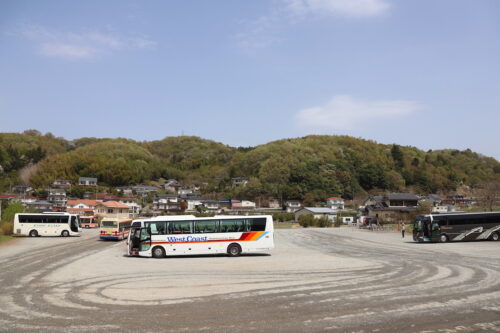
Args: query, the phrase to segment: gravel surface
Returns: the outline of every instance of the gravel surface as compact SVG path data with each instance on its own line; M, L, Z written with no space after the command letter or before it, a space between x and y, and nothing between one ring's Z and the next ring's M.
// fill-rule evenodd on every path
M236 258L221 256L176 257L163 259L125 257L125 243L98 241L98 230L84 230L81 238L25 238L0 248L0 331L49 332L266 332L444 332L500 332L500 242L471 242L440 244L417 244L394 233L381 233L342 228L338 229L280 229L275 232L275 248L270 255L246 255Z

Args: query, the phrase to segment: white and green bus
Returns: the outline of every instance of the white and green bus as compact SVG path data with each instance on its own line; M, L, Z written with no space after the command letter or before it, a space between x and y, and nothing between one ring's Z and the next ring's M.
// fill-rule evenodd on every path
M14 234L19 235L27 235L31 237L44 236L60 236L64 237L73 236L80 236L81 229L80 226L80 220L78 215L64 212L47 212L43 213L21 213L15 214L14 223Z
M133 224L128 240L128 255L162 258L168 256L214 254L227 254L231 256L238 256L243 253L265 252L274 248L274 232L272 216L261 215L259 216L221 216L209 217L177 216L160 216L149 219L144 219L137 223L137 228Z

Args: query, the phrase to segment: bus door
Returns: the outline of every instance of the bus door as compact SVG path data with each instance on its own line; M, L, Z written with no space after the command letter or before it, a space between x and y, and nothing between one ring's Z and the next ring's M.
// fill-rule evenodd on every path
M78 232L79 230L79 226L77 222L77 217L75 216L71 216L70 228L72 232Z
M148 226L147 228L141 228L140 231L140 238L139 251L146 251L150 249L151 245L151 230Z
M140 240L141 228L132 228L128 238L128 254L131 255L138 255L139 248L140 244Z
M423 239L421 239L425 242L427 242L431 241L432 230L431 225L431 221L428 217L422 220L422 231Z
M433 221L431 222L433 223L429 222L430 226L430 239L433 241L437 241L440 239L441 231L438 221Z

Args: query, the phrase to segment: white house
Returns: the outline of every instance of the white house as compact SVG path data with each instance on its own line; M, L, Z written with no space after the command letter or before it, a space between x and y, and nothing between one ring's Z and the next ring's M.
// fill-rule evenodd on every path
M446 213L457 212L457 208L455 206L451 205L439 205L432 207L432 213Z
M297 200L287 200L286 202L285 200L286 212L289 213L293 213L301 209L302 208L302 204L301 201Z
M81 186L97 186L97 178L89 177L79 177L79 179L78 184Z
M300 216L305 215L312 215L317 219L324 217L328 218L333 223L336 219L337 214L336 210L330 209L332 208L316 207L305 207L295 212L295 219L298 220Z
M334 210L340 210L344 209L344 199L343 199L339 197L331 197L326 199L326 206Z

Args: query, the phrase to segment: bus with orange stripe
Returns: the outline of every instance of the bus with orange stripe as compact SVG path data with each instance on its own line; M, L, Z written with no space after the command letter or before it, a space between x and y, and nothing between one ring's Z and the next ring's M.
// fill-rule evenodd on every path
M214 254L226 254L234 257L244 253L266 252L274 248L274 230L272 216L264 215L257 216L223 216L207 217L179 216L159 216L141 221L141 227L132 227L128 240L128 255L161 258L168 256Z

